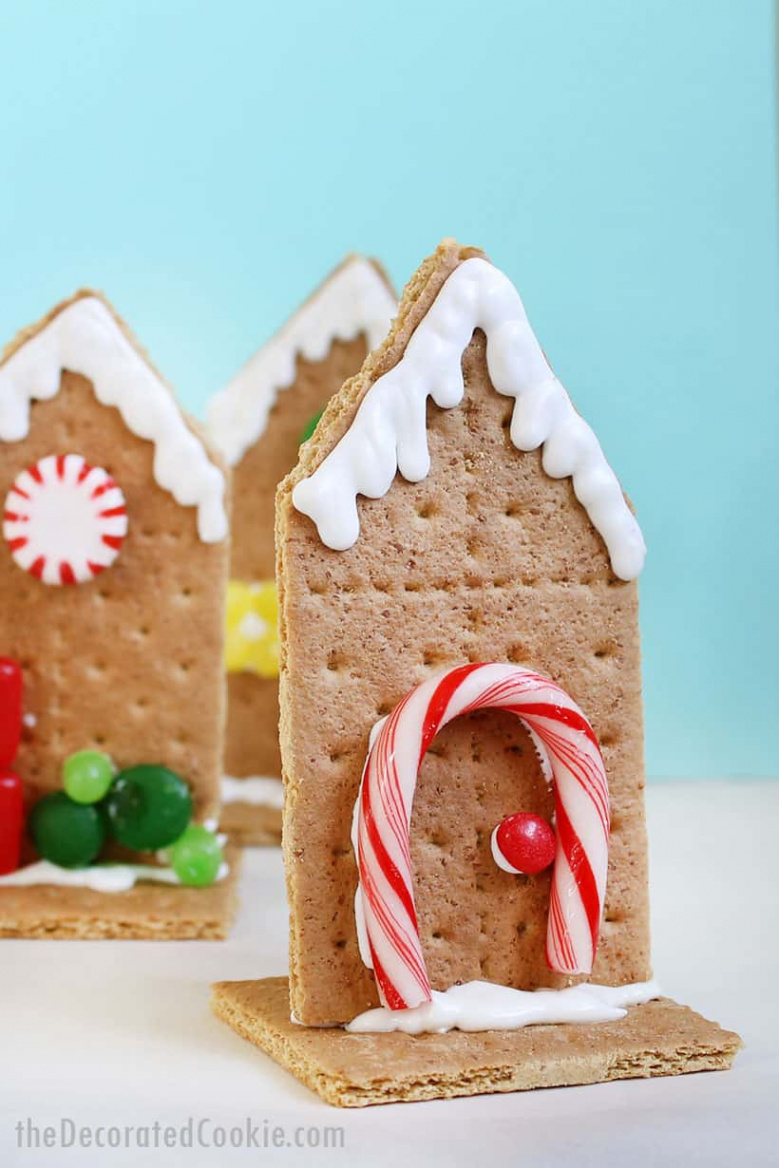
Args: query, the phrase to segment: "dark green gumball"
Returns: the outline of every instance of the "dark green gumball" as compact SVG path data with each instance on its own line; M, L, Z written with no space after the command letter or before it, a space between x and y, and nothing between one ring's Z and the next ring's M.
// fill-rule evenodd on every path
M120 772L115 778L103 803L110 832L118 842L137 851L152 851L165 847L181 836L192 815L192 801L188 786L177 774L160 765L139 765Z
M322 410L312 417L308 422L301 436L300 441L301 445L311 438L319 422L323 415L324 411Z
M61 867L69 868L84 867L93 862L102 848L106 834L105 818L96 806L76 803L63 791L58 791L40 800L34 807L29 818L29 829L37 850L44 859Z

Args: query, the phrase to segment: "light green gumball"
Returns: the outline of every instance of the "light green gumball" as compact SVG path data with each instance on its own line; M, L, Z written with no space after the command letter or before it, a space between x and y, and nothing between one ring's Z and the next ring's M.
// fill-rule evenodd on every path
M202 825L190 824L179 838L169 849L169 860L172 868L183 885L201 887L210 885L215 881L224 858L222 849L215 834Z
M114 769L110 758L102 753L90 750L82 750L68 757L63 764L63 783L66 794L75 802L81 804L92 804L100 801L108 792L114 776Z

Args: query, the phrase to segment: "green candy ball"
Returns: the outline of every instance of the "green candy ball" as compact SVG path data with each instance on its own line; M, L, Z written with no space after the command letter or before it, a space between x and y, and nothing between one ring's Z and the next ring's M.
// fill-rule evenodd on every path
M180 837L191 817L192 803L188 786L177 774L160 765L139 765L120 772L115 778L103 803L111 833L118 842L137 851L152 851L165 847Z
M74 802L63 790L42 798L34 807L29 818L29 829L36 848L44 859L62 867L71 868L87 866L97 857L104 843L106 832L104 818L97 807Z
M174 843L169 852L169 859L171 866L183 885L200 887L212 884L216 879L223 860L223 852L216 836L202 825L193 824L188 826L180 838Z
M98 802L103 799L109 789L114 776L114 768L108 756L97 751L83 750L68 757L63 764L63 783L65 791L71 799L80 804L90 804Z
M312 417L308 422L301 436L300 441L301 445L311 438L319 422L323 415L324 409Z

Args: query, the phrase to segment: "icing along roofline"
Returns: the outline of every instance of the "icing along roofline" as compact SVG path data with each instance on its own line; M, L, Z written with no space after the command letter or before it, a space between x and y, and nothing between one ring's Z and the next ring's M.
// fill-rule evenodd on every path
M213 397L207 409L208 428L213 440L230 466L235 466L264 433L271 409L279 392L294 384L298 356L313 362L324 360L334 340L349 341L365 332L369 350L379 345L385 336L397 307L397 301L388 279L377 261L358 255L350 255L334 270L273 337L254 354L230 383Z
M117 408L127 428L136 436L155 444L154 479L182 506L197 506L198 533L203 542L219 542L227 536L228 524L225 506L226 480L203 435L180 408L174 396L118 314L100 293L83 289L53 309L37 323L24 329L7 345L0 360L0 441L16 442L28 437L32 402L53 399L59 392L63 370L83 376L91 382L98 402Z
M444 409L458 405L463 398L462 356L477 328L486 334L489 377L497 392L515 399L510 434L514 446L523 452L543 448L542 465L550 478L570 477L576 495L607 547L615 575L627 581L639 576L646 550L635 518L592 430L575 410L564 388L554 375L528 323L519 295L507 277L473 249L460 249L453 241L445 241L417 272L403 296L396 323L381 350L370 355L360 375L334 398L312 442L302 449L300 461L286 483L296 508L314 520L323 543L337 551L351 547L359 537L358 497L380 498L388 492L398 472L410 482L422 481L431 470L426 435L426 397Z

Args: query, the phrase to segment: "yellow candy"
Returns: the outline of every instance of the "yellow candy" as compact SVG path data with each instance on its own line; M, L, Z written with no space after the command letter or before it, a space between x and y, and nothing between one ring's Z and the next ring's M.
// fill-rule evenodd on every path
M249 671L266 678L277 677L279 672L278 607L275 582L249 583L232 579L228 585L227 601L225 659L226 669L231 672Z

